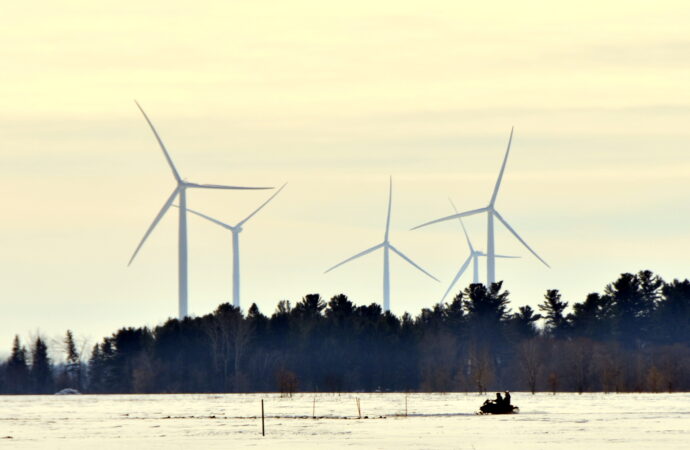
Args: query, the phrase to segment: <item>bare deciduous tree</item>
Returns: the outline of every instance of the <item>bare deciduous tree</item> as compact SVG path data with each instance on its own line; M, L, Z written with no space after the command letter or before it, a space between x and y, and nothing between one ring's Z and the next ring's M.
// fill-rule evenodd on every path
M469 369L470 375L479 393L483 394L487 392L488 388L495 378L494 360L491 354L487 348L474 345L470 347L470 371Z
M543 365L542 346L541 346L538 338L534 338L523 341L519 344L517 348L518 349L519 363L520 368L532 394L535 394L538 378L542 370Z

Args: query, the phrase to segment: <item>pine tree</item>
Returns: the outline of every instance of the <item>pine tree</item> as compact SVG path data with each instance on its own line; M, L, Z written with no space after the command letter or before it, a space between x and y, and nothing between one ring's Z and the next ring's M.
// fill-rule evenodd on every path
M65 376L70 388L81 390L82 388L82 383L81 364L79 352L77 350L71 330L67 330L64 342L64 347L66 355Z
M568 319L570 323L572 334L578 337L584 337L597 340L609 339L611 335L612 302L612 298L606 295L602 296L597 293L589 293L584 302L573 304L573 313L568 315Z
M91 356L89 360L89 369L88 384L89 392L99 393L105 391L104 384L105 384L104 373L105 373L104 366L104 358L99 345L95 344L93 348Z
M649 271L642 271L636 275L629 273L622 273L618 280L606 286L605 292L612 300L614 333L621 343L631 348L639 345L649 337L650 319L656 306L660 288L663 282Z
M26 349L22 347L18 336L15 336L13 343L12 352L6 364L6 378L7 392L11 394L21 394L26 393L29 389L30 380L29 373L29 368L27 364Z
M32 362L30 372L32 392L42 394L52 393L54 389L54 383L52 365L47 352L47 346L40 336L37 337L31 350L32 358Z
M467 328L470 357L473 374L477 388L481 391L486 389L490 381L495 378L496 367L504 360L509 357L506 341L507 322L510 314L509 303L509 294L508 290L502 291L502 282L497 282L488 287L482 284L471 284L464 292L463 305L467 313Z
M683 282L677 279L663 287L663 299L659 304L654 318L655 332L657 340L666 344L673 344L683 342L690 343L690 280L686 279Z
M560 292L555 289L552 290L547 290L544 303L538 305L539 309L545 313L544 317L546 322L547 329L554 337L559 338L564 337L567 331L568 323L564 315L564 312L569 302L562 301Z
M512 315L511 320L514 329L520 338L532 338L537 336L538 332L535 323L542 318L541 314L535 314L535 311L529 306L522 306L518 308L518 312Z
M465 291L463 304L468 316L470 322L478 323L484 326L493 327L497 327L499 323L506 320L509 316L510 311L508 307L509 299L509 292L505 291L501 292L502 286L502 282L492 283L490 289L482 284L471 284Z

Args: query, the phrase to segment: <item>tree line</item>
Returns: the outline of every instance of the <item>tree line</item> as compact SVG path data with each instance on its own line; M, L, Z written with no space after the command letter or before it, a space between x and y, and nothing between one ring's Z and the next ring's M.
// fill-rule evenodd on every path
M648 270L635 274L625 273L599 293L592 293L570 307L558 290L548 290L536 310L526 305L511 311L508 292L500 282L491 285L471 284L449 302L424 309L415 317L407 313L399 317L383 310L378 304L356 305L344 293L327 300L316 294L309 294L293 305L289 300L280 301L271 316L264 315L254 303L246 313L224 302L212 314L180 320L172 319L157 327L123 328L96 344L88 355L80 355L69 330L64 341L65 360L54 362L49 358L45 341L38 336L27 350L15 336L10 357L0 365L0 394L51 393L66 386L90 393L279 392L290 394L297 391L466 391L511 390L540 391L669 392L690 390L690 280L666 282Z

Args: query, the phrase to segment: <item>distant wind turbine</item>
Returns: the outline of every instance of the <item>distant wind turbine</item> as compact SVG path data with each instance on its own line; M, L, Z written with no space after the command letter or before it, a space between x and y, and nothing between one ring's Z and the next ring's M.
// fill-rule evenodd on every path
M406 256L391 244L389 240L389 233L391 213L392 191L392 177L389 181L389 196L387 218L384 237L384 241L345 260L328 269L325 274L340 266L348 262L375 251L382 247L384 251L383 286L383 303L384 311L390 311L390 281L389 258L389 250L391 250L410 264L434 280L439 281Z
M270 197L248 216L233 226L213 218L202 213L188 208L187 211L214 223L232 232L233 250L233 306L240 308L240 269L239 246L239 234L243 229L243 225L256 214L284 189L286 182ZM172 205L178 207L178 205Z
M128 266L132 263L145 241L179 195L179 215L178 242L178 304L180 321L188 315L188 265L186 207L186 188L242 190L253 189L273 189L269 187L246 187L191 183L181 178L167 150L152 123L139 103L134 101L143 115L163 152L169 166L177 183L176 187L152 222L130 259Z
M550 267L517 233L499 213L495 208L495 204L498 193L508 158L513 135L512 127L506 152L495 187L488 206L477 209L455 214L421 224L412 229L416 229L440 222L474 215L482 213L487 213L487 285L489 286L495 282L495 260L494 223L494 216L540 261L548 267Z
M485 252L475 249L472 244L461 217L459 220L466 238L470 253L458 272L450 284L439 303L442 303L450 291L468 267L469 263L473 262L473 283L475 284L479 283L479 266L478 261L480 257L486 256ZM515 256L495 255L496 258L520 258L519 256ZM451 199L450 202L457 214L458 211Z

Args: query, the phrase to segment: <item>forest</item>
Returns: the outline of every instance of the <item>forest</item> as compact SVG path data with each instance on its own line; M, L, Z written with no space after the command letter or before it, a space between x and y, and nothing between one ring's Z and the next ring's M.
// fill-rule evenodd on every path
M254 303L246 313L224 302L212 314L180 320L173 319L153 328L122 328L81 354L71 331L65 333L63 359L51 361L45 339L39 336L26 347L15 337L9 358L0 364L0 394L50 394L67 387L86 393L280 392L288 396L295 392L410 391L449 392L453 391L482 392L498 390L564 392L667 392L690 391L690 280L666 282L649 270L624 274L603 289L570 306L558 290L547 290L540 303L511 310L509 293L500 281L489 287L472 283L449 302L424 309L416 316L384 313L378 304L356 305L344 293L325 300L318 294L308 294L295 303L283 299L270 316L263 314Z

